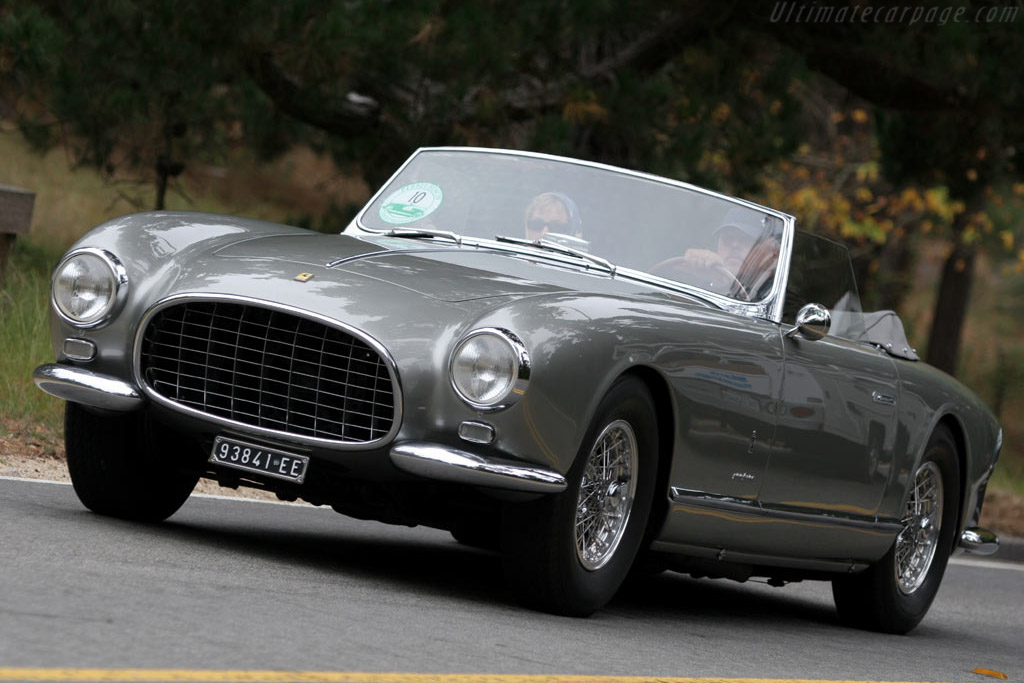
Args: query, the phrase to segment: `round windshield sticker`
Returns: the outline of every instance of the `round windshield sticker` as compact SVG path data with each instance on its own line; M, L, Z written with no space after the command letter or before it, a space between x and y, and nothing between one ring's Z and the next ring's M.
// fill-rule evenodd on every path
M386 197L382 205L379 214L381 219L387 223L397 225L409 223L422 219L436 210L441 204L443 197L443 192L438 185L427 182L422 182L403 186Z

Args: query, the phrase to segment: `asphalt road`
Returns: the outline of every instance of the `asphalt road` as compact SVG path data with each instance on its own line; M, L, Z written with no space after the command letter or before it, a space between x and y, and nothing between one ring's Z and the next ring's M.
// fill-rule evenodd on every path
M775 589L761 583L697 580L669 573L626 588L608 607L586 620L554 617L519 608L504 589L497 556L457 545L446 533L350 520L323 508L194 497L168 522L147 527L92 515L80 506L70 486L0 479L0 667L32 667L287 670L444 673L562 674L924 681L993 681L971 672L978 667L1004 672L1013 680L1024 682L1024 564L954 562L928 618L909 637L885 636L842 628L836 621L828 584L808 582Z

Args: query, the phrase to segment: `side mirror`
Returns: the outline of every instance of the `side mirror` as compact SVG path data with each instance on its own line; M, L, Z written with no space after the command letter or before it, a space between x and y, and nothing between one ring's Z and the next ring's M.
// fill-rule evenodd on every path
M831 324L831 317L829 311L823 305L811 303L802 307L797 313L795 326L787 332L786 336L791 338L798 333L803 337L812 341L820 340L828 334Z

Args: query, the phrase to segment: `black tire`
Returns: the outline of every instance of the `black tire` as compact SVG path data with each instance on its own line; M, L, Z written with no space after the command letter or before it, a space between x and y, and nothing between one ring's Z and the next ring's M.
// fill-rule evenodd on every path
M923 565L923 569L904 576L905 586L897 577L897 564L900 560L901 539L920 528L920 521L910 521L909 511L904 512L904 530L884 557L877 563L861 573L832 581L833 595L840 619L845 624L852 627L888 633L904 634L916 627L926 614L939 588L949 557L954 549L959 503L959 474L955 441L947 428L940 425L931 436L921 462L914 471L908 494L911 499L916 480L937 474L941 477L942 513L936 516L941 521L930 563ZM905 542L904 549L914 544Z
M180 471L168 463L167 457L175 455L171 446L176 441L164 434L157 435L142 413L99 415L68 401L65 412L65 441L68 467L74 490L85 507L99 514L134 521L155 522L164 520L179 509L193 491L199 474Z
M658 435L654 402L642 381L634 377L625 377L616 382L601 402L567 477L568 485L565 491L530 503L506 505L502 522L502 556L506 578L527 604L552 613L569 616L588 616L607 603L621 586L631 567L641 544L651 508L657 472ZM629 433L622 424L628 425L635 439L635 468L630 479L618 478L602 490L601 506L610 498L613 509L617 489L635 479L636 484L621 531L613 536L617 541L606 546L605 554L596 559L588 558L594 567L584 566L586 550L578 550L576 524L582 486L588 462L599 438L606 442ZM592 498L600 487L588 482Z
M491 551L499 551L501 546L500 539L500 523L496 518L492 520L489 516L482 519L463 520L450 529L450 533L455 541L466 546Z

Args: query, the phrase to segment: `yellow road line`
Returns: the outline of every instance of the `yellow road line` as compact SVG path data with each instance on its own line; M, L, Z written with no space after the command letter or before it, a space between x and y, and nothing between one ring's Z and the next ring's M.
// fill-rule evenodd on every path
M703 678L636 676L540 675L494 674L445 674L296 671L153 669L48 668L0 668L0 682L79 682L160 683L174 681L193 683L876 683L865 681L829 681L809 679Z

